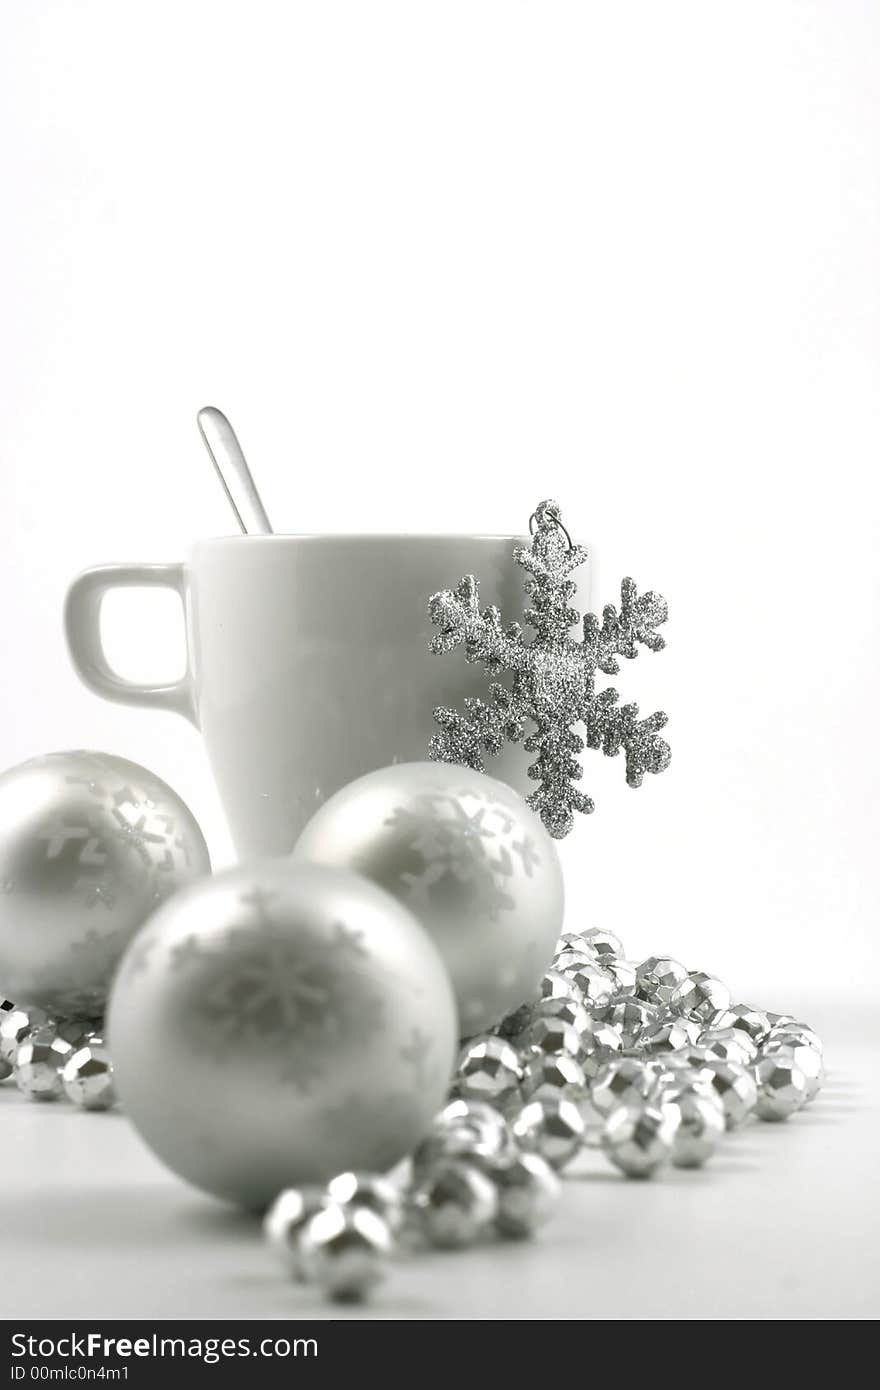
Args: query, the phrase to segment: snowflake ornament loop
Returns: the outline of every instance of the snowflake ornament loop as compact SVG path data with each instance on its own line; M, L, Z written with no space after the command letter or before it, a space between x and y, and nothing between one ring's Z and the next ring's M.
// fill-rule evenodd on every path
M607 604L600 619L592 612L584 617L580 642L568 635L581 618L571 603L577 588L570 576L587 560L587 549L572 543L555 502L540 502L530 521L531 547L516 546L512 557L528 573L524 588L530 602L519 623L503 624L500 610L494 606L480 610L478 581L472 574L463 577L455 589L435 593L428 605L429 620L440 630L430 643L432 652L443 654L463 645L467 661L482 663L488 674L513 673L512 687L493 681L488 700L465 698L463 713L440 705L433 713L440 730L430 740L429 757L485 771L484 755L497 756L507 743L522 743L526 751L537 755L527 774L540 785L527 799L554 838L563 838L572 828L574 812L591 813L594 801L574 785L583 775L577 756L586 746L613 757L624 750L628 785L639 788L646 773L660 773L670 764L671 748L658 735L668 717L659 711L639 720L637 704L620 704L616 689L595 690L597 672L615 676L620 669L617 657L635 658L641 645L658 652L666 644L656 630L667 618L666 600L652 590L640 595L633 579L622 580L620 609ZM523 627L533 628L535 636L527 639ZM585 738L573 730L578 724L584 726Z

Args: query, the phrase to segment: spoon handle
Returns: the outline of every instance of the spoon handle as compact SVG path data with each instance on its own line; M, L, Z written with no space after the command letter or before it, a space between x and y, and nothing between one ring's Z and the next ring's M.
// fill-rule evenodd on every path
M245 534L272 534L272 529L240 445L231 424L222 412L214 407L206 407L198 412L197 421L201 434L241 530Z

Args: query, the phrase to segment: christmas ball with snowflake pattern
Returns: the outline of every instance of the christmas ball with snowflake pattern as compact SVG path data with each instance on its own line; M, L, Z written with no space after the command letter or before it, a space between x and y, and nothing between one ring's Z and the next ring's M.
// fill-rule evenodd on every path
M306 826L294 850L295 858L348 868L372 880L416 915L437 946L449 970L458 1003L460 1032L465 1037L491 1027L534 994L553 956L563 917L563 879L556 846L536 815L512 789L487 775L456 765L426 762L396 765L364 775L331 797Z
M410 913L378 887L348 872L286 859L230 870L180 892L151 919L124 955L112 989L107 1019L116 1087L123 1108L150 1147L179 1175L206 1191L249 1208L263 1209L285 1188L325 1182L344 1169L384 1172L418 1145L444 1101L456 1054L456 1012L449 978L435 947Z
M58 1016L93 1018L102 1014L110 979L125 948L142 923L173 891L211 868L205 841L190 810L169 786L145 768L115 756L75 750L35 758L0 775L0 987L20 1005L39 1006Z

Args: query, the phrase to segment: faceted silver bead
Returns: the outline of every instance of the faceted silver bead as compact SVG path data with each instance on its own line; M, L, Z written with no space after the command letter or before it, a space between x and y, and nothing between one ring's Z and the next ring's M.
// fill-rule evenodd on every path
M590 1028L581 1034L581 1048L579 1059L587 1079L592 1080L611 1058L619 1054L622 1048L622 1035L620 1029L612 1023L600 1018L591 1020Z
M404 1209L399 1189L383 1175L365 1172L345 1171L335 1176L327 1185L327 1195L329 1203L344 1207L354 1206L369 1208L385 1220L392 1234L397 1234L403 1225Z
M562 972L551 967L545 973L539 985L540 998L547 999L562 997L570 997L582 1002L581 994L573 980Z
M775 1041L784 1041L788 1046L794 1042L812 1047L822 1056L823 1050L823 1044L821 1039L814 1029L807 1024L795 1021L787 1021L783 1024L773 1026L767 1036L763 1041L764 1046L771 1038Z
M513 1037L524 1030L532 1020L538 1002L533 1000L523 1004L502 1020L496 1030L499 1035L508 1039Z
M414 1172L418 1180L441 1159L460 1158L475 1164L485 1171L491 1171L500 1162L506 1161L513 1149L513 1142L507 1123L499 1110L483 1102L458 1099L451 1102L436 1116L429 1134L418 1147L413 1156Z
M541 1018L555 1018L573 1026L579 1035L588 1032L593 1019L585 1006L573 997L557 997L541 1001L533 1007L529 1023ZM521 1031L528 1027L527 1023Z
M600 957L620 957L625 953L621 940L614 933L598 928L587 930L580 934L580 938L590 952Z
M12 1074L12 1061L5 1058L0 1051L0 1081L4 1080ZM0 1023L5 1018L6 1014L13 1012L15 1008L14 1004L0 995Z
M642 1033L660 1021L663 1015L660 1009L637 998L629 997L615 1003L603 1011L603 1018L617 1028L621 1032L622 1046L626 1051L637 1046Z
M64 1091L68 1099L81 1108L93 1111L103 1111L111 1108L115 1102L112 1062L107 1048L101 1036L93 1034L76 1048L63 1065L61 1076Z
M326 1190L316 1186L287 1189L281 1192L269 1208L263 1222L264 1236L271 1249L292 1278L301 1280L305 1277L301 1247L301 1237L311 1218L326 1207L328 1200Z
M524 1032L511 1040L520 1050L527 1051L535 1049L547 1054L554 1055L565 1053L577 1058L581 1055L583 1035L571 1024L566 1022L564 1018L544 1015L538 1015Z
M459 1248L474 1243L497 1216L498 1199L495 1182L473 1164L457 1159L447 1159L438 1162L414 1191L412 1198L413 1209L418 1214L423 1231L431 1244L443 1248Z
M605 1063L593 1082L590 1093L591 1103L597 1111L606 1115L623 1106L634 1106L646 1100L654 1091L656 1084L656 1073L643 1059L632 1057L618 1057Z
M578 1102L586 1096L587 1082L583 1068L574 1057L565 1052L554 1055L538 1051L525 1060L522 1088L522 1096L525 1101L538 1100L556 1100L563 1099Z
M758 1050L748 1035L742 1028L705 1029L699 1036L697 1044L719 1060L739 1062L744 1065L752 1065L756 1061Z
M672 1148L672 1163L679 1167L693 1167L702 1165L712 1154L725 1133L725 1116L721 1101L711 1089L702 1086L686 1084L663 1092L663 1104L673 1106L677 1113L678 1121Z
M673 1012L699 1021L705 1026L717 1022L718 1018L728 1010L731 1002L730 990L721 981L702 972L692 972L674 990L669 1001L669 1007Z
M314 1214L304 1228L300 1241L302 1267L305 1278L319 1286L330 1298L342 1301L361 1300L376 1283L386 1277L389 1258L393 1251L393 1239L387 1223L374 1211L367 1207L330 1205Z
M743 1124L755 1108L757 1101L757 1087L751 1072L739 1063L717 1061L708 1064L708 1070L711 1074L706 1076L722 1103L725 1115L725 1123L728 1130L736 1128Z
M730 1026L741 1029L746 1032L753 1042L760 1047L770 1031L771 1026L767 1013L745 1004L731 1004L729 1012L732 1016L732 1022Z
M796 1023L795 1016L788 1014L778 1014L767 1010L766 1017L770 1025L771 1031L775 1029L782 1028L787 1024Z
M683 964L673 958L658 956L652 956L637 966L637 996L646 1002L667 1008L672 994L679 984L688 977L687 969Z
M503 1108L519 1102L522 1070L517 1052L509 1041L494 1035L486 1035L470 1041L460 1057L455 1083L458 1094L462 1099L483 1101Z
M610 1161L628 1176L642 1178L650 1177L671 1159L678 1121L677 1110L662 1103L648 1103L632 1107L620 1107L607 1117L602 1137L602 1147Z
M15 1055L14 1074L15 1084L22 1093L35 1100L54 1100L62 1094L63 1087L61 1070L74 1050L66 1040L59 1038L52 1024L46 1024L29 1032L19 1045Z
M667 1017L657 1021L641 1031L638 1038L637 1045L640 1050L649 1054L670 1053L676 1052L695 1044L699 1035L699 1025L688 1019L672 1017Z
M521 1152L508 1164L499 1169L495 1176L498 1206L495 1222L498 1232L506 1237L516 1239L527 1238L550 1217L559 1199L561 1185L551 1165L539 1153Z
M614 984L614 1000L635 996L637 984L636 966L631 962L607 955L600 958L602 967L611 978Z
M584 1121L576 1104L567 1099L535 1099L526 1104L512 1123L512 1132L515 1140L523 1151L539 1153L555 1169L560 1170L575 1157L581 1147L584 1131Z
M51 1022L48 1015L43 1009L13 1007L0 1013L0 1058L14 1066L18 1046L34 1028L41 1027Z
M791 1049L780 1048L763 1056L756 1067L755 1074L758 1090L756 1112L763 1121L783 1121L805 1105L808 1097L809 1089L807 1078Z
M813 1047L800 1042L795 1038L788 1039L783 1035L776 1039L771 1033L762 1050L762 1056L767 1057L783 1051L791 1055L805 1076L807 1088L804 1104L810 1104L816 1097L824 1084L825 1076L822 1055Z
M584 951L574 950L567 950L554 957L551 968L566 975L572 975L577 968L590 965L594 966L597 964L596 957Z
M568 972L575 983L586 1007L593 1010L601 1009L610 1004L615 994L615 984L613 978L605 971L597 961L593 960L586 964L574 967Z

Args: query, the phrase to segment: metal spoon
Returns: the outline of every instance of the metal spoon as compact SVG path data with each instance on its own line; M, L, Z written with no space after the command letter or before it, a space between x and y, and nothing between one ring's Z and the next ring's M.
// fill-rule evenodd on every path
M197 421L204 442L242 533L246 534L273 534L271 526L239 442L229 421L221 411L213 407L205 407L198 412Z

